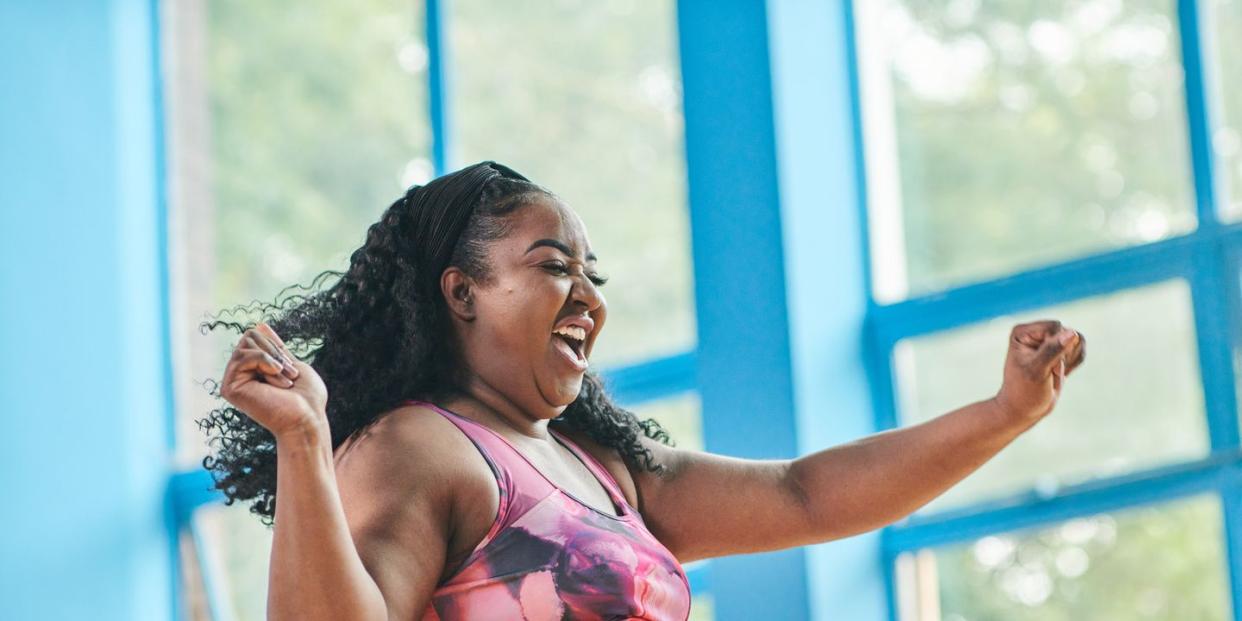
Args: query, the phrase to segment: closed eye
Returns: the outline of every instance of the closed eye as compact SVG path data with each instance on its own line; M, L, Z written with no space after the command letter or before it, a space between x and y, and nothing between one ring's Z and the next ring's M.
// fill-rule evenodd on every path
M565 264L561 262L551 262L542 264L543 268L551 273L562 275L569 275L569 267ZM604 286L609 278L596 272L590 272L586 274L588 278L595 286L600 287Z

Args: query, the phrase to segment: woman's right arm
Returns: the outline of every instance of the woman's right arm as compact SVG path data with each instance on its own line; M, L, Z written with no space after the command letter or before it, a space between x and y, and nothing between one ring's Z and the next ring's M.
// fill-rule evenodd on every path
M376 582L365 569L351 536L335 478L330 437L326 429L292 430L277 438L277 487L273 542L269 568L268 619L335 619L386 620L389 616L384 596Z
M268 617L275 620L356 619L418 619L425 609L445 565L451 501L438 467L428 467L426 451L418 451L420 469L415 467L403 435L412 433L385 419L335 462L325 430L292 434L277 440L278 475L274 535L269 578Z
M274 433L277 451L277 489L268 591L268 618L276 620L379 620L416 618L424 611L444 566L449 529L449 488L433 469L414 467L408 450L398 450L403 440L399 433L377 433L349 451L348 460L335 460L325 413L326 391L314 369L290 355L271 328L264 324L246 333L238 344L222 382L222 396Z

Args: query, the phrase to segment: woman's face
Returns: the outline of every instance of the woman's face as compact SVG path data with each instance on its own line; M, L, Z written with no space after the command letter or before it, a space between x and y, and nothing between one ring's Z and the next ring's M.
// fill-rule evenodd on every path
M488 249L489 281L482 283L470 281L468 312L455 314L464 360L470 371L479 379L530 414L553 418L577 397L593 346L606 318L606 302L595 281L600 278L585 228L578 216L564 204L551 197L541 197L508 215L509 235L492 243Z

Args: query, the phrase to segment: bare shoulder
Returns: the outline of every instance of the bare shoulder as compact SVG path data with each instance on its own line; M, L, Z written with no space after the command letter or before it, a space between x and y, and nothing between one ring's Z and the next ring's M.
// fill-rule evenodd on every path
M334 452L335 474L346 519L363 565L376 581L394 618L414 618L427 604L436 585L442 580L447 567L461 557L460 550L472 544L463 538L485 532L488 517L474 518L464 507L498 506L499 496L493 474L468 437L437 412L423 406L402 406L381 415L377 422L343 443Z
M454 425L429 407L421 405L404 405L381 415L376 423L348 440L335 450L334 459L338 476L343 473L362 475L366 480L376 475L384 479L373 481L382 486L403 486L407 483L418 482L438 487L461 482L453 477L471 474L472 469L491 477L485 461L479 456L471 441ZM472 465L482 466L481 470L464 467ZM471 456L479 458L476 465Z
M642 511L642 491L644 481L651 473L635 469L627 463L617 450L600 444L592 440L584 433L578 430L566 429L563 433L589 453L605 467L617 482L630 505ZM639 437L642 446L650 451L655 462L670 465L675 456L672 453L672 448L641 435Z

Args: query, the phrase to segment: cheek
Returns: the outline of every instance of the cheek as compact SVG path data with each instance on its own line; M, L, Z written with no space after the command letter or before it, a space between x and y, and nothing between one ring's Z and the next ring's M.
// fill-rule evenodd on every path
M498 341L507 344L542 342L550 335L550 328L563 305L565 292L561 291L557 283L539 279L532 279L527 281L513 282L501 284L494 289L487 302L490 330Z

